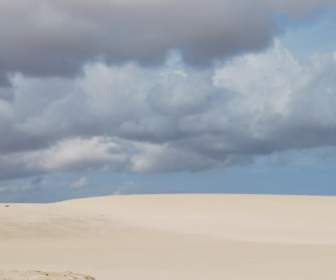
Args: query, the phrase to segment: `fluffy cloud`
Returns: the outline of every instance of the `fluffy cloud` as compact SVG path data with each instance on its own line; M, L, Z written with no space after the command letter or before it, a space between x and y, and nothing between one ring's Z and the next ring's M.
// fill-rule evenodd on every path
M57 170L80 169L94 167L112 163L116 166L122 165L127 158L127 151L118 143L112 141L114 140L95 137L93 138L84 140L79 138L66 140L60 142L46 150L41 152L35 152L33 156L35 158L34 163L43 170Z
M0 101L0 178L4 179L48 173L100 168L116 171L151 172L190 171L249 162L257 156L271 154L276 152L336 145L336 54L317 55L304 62L298 60L277 41L273 47L263 53L242 55L213 69L195 69L185 64L179 53L171 53L164 66L153 68L144 67L134 63L128 63L118 66L109 66L104 63L87 64L80 75L73 79L61 78L30 78L23 75L16 75L11 78L12 89Z
M219 58L227 58L235 54L262 49L268 46L278 31L274 14L279 12L295 15L302 15L333 2L314 0L291 1L275 0L209 0L205 1L181 0L165 0L161 1L145 0L130 1L110 0L85 1L81 0L13 0L15 1L0 1L0 34L1 38L0 53L0 84L5 85L7 76L19 72L29 76L42 77L50 76L67 77L75 76L84 64L99 59L112 63L124 63L130 61L136 61L145 64L155 64L164 59L169 50L179 49L187 62L196 65L208 64Z

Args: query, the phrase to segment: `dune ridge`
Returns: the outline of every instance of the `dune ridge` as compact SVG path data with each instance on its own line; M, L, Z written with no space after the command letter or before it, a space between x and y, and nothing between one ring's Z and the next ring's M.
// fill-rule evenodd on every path
M150 279L224 279L278 279L284 280L335 279L336 275L334 264L336 257L336 197L295 196L235 195L142 195L140 196L117 196L82 199L49 204L0 204L0 269L13 270L74 271L93 276L97 279Z

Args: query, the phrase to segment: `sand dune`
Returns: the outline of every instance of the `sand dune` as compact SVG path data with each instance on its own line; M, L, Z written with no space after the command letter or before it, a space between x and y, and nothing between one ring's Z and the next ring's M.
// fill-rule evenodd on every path
M161 196L118 196L77 200L52 204L40 205L18 204L0 205L0 270L13 271L71 271L91 275L98 279L106 280L117 279L195 279L264 280L277 279L285 280L336 279L336 197L262 196L220 195L163 195Z
M76 274L71 272L57 273L48 272L34 271L8 271L6 272L0 272L0 280L9 280L13 279L18 280L94 280L94 278L90 277L91 276Z

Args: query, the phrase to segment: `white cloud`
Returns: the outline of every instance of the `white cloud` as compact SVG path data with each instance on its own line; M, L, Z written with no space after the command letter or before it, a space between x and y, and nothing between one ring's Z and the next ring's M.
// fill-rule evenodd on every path
M34 162L43 170L58 171L56 170L78 169L94 167L107 164L117 167L123 165L127 159L127 153L119 143L113 141L112 139L100 137L94 137L89 139L85 139L77 138L64 140L49 148L41 152L34 153L35 160Z
M190 151L169 146L170 145L144 144L137 144L139 152L132 157L130 161L130 170L137 172L171 172L185 170L193 171L197 171L214 166L219 163L212 159L201 155L196 152Z

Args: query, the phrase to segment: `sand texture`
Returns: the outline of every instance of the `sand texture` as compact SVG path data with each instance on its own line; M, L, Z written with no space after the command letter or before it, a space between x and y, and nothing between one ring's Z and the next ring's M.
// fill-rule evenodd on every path
M49 204L0 204L0 272L0 280L35 280L88 279L89 274L98 280L149 280L172 279L176 280L197 279L260 280L336 280L336 197L272 196L234 195L154 195L152 196L117 196L85 199ZM63 273L70 270L75 273Z
M33 280L96 280L90 276L77 274L71 272L57 273L48 272L34 271L3 271L1 272L0 273L0 280Z

